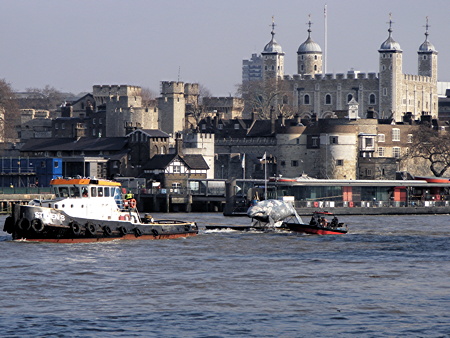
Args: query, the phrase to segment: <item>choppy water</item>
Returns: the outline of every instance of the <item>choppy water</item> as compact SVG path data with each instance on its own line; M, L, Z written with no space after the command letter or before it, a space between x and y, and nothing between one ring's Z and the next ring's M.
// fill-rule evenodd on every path
M202 231L196 238L155 241L122 241L93 244L57 244L13 242L7 234L0 231L0 335L7 337L49 336L64 337L130 337L135 336L160 337L450 337L450 216L430 216L399 217L349 216L341 219L349 223L350 233L342 236L318 236L287 233L245 233L230 231ZM227 224L248 224L248 218L226 218L218 214L163 214L167 218L196 219L200 226L210 223Z

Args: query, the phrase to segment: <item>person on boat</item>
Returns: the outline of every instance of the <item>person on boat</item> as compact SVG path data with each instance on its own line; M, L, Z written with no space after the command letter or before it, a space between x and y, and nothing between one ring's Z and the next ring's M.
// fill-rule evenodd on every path
M320 224L322 227L326 227L328 223L328 221L323 215L320 220Z
M86 187L83 187L82 190L82 196L84 197L88 197L88 191Z
M330 224L331 227L337 227L338 225L338 218L335 216L334 216Z
M132 195L131 191L128 191L126 195L125 194L125 199L128 200L134 199L133 198L133 193Z
M310 225L317 225L316 218L315 220L314 214L311 218L310 223Z

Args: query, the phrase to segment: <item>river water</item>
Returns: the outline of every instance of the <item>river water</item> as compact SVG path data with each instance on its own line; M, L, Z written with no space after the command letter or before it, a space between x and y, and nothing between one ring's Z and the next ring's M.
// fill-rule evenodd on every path
M300 235L291 233L267 233L203 230L206 224L247 225L250 219L237 217L225 217L220 214L191 213L187 214L161 214L154 217L196 220L202 230L196 238L154 241L120 241L90 244L59 244L12 242L10 236L0 230L0 332L3 337L53 336L60 337L346 337L450 337L450 224L448 215L406 216L348 216L340 220L349 223L349 234L339 236ZM0 220L3 229L4 215Z

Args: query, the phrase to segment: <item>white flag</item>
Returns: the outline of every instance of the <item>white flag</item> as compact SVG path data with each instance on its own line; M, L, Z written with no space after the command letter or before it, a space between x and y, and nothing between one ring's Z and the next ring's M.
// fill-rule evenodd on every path
M245 152L242 157L242 168L245 169Z
M266 161L266 152L265 152L262 158L261 160L260 158L260 162L263 163Z

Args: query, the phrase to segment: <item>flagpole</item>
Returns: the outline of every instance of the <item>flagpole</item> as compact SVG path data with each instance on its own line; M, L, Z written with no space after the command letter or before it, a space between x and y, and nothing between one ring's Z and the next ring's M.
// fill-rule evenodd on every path
M265 163L265 200L267 200L267 162L266 151L264 155Z

